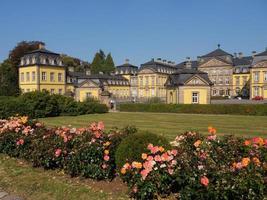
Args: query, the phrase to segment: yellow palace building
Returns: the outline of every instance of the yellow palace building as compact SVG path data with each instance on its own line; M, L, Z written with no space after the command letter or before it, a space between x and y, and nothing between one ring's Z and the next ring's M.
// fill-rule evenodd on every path
M63 65L60 54L55 53L47 50L41 44L39 49L25 54L21 59L19 70L19 86L22 92L22 93L34 91L47 91L53 94L67 94L79 101L83 101L89 98L94 98L100 100L101 102L108 103L111 98L116 99L127 99L130 95L130 84L128 79L120 75L107 75L103 74L91 75L87 73L74 72L72 68L68 69Z

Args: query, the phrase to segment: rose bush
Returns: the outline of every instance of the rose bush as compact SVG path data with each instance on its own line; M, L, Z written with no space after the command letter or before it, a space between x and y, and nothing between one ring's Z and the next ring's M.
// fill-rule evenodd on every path
M43 167L46 169L54 169L59 168L63 169L72 176L82 176L97 179L112 179L115 175L115 150L123 138L130 134L134 133L137 130L133 127L127 127L121 130L117 129L112 130L108 133L104 133L104 125L102 122L94 123L87 127L78 129L70 127L61 127L49 129L45 127L40 123L34 120L29 120L28 117L12 117L8 120L0 120L0 153L4 153L14 157L18 157L26 159L32 162L34 167Z
M181 135L177 136L175 140L171 142L173 150L165 152L159 152L160 147L151 145L147 148L152 151L148 154L139 155L145 160L141 162L126 163L121 169L120 173L123 179L129 186L131 196L138 199L150 199L168 195L172 193L179 199L253 199L263 199L266 194L267 189L266 184L267 161L266 157L267 145L267 140L260 138L255 138L248 140L231 136L217 137L215 128L209 127L210 134L207 136L201 135L195 132L187 132ZM162 154L166 155L166 159L162 159ZM170 153L175 151L175 154Z

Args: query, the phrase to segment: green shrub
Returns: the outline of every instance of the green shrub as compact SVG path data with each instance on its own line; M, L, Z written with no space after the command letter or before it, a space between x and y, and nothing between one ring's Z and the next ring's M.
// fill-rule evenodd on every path
M245 115L250 115L267 116L267 105L261 104L232 104L234 105L228 104L211 104L205 105L183 104L120 104L119 106L119 110L121 111L132 112L154 112L181 113L204 114L222 114Z
M109 111L106 105L100 103L94 99L89 99L84 102L76 102L73 98L60 95L51 95L47 92L40 92L36 91L34 92L29 92L22 95L18 97L0 97L0 119L6 119L11 116L19 115L21 116L26 115L32 118L52 117L61 115L72 116L95 113L105 113Z
M159 145L164 147L165 148L169 148L170 146L168 141L165 137L151 133L147 132L141 132L143 133L138 133L132 134L125 138L118 147L117 151L116 152L115 157L117 169L121 169L122 166L127 162L137 161L141 161L142 160L141 155L142 153L147 151L147 148L148 144L152 143L154 145Z

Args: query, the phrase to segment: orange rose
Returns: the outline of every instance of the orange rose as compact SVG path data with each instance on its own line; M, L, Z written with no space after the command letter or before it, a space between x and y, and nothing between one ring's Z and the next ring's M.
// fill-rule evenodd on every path
M121 172L120 170L121 174L125 174L126 173L126 169L125 168L121 168Z
M201 140L197 140L194 144L194 145L196 148L199 147L200 144L202 143Z
M244 143L245 146L249 146L251 143L251 141L249 140L245 140Z
M132 164L132 167L135 168L139 169L142 168L142 163L134 161Z
M208 132L213 135L217 134L216 133L216 129L210 126L208 128Z
M165 149L161 146L160 145L159 150L160 152L164 152Z
M142 159L146 160L145 159L147 158L147 154L146 153L142 153Z
M104 152L107 156L109 154L109 150L105 150Z
M257 157L253 157L253 159L252 159L254 163L258 166L260 166L261 162L260 161Z
M244 167L248 166L250 162L250 158L246 157L247 158L243 158L241 162L243 167Z

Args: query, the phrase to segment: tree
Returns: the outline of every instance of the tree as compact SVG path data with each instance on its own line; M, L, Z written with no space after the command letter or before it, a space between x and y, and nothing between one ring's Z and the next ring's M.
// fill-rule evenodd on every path
M111 53L109 53L106 58L104 65L104 69L105 73L110 73L114 71L115 69L115 65L113 59L111 55Z
M19 77L16 75L17 71L16 70L12 65L9 59L7 59L1 64L0 65L0 96L12 96L19 95L19 88L17 84L13 84L18 82L17 78Z
M99 72L103 72L104 74L103 67L104 62L103 58L99 52L98 51L95 55L95 56L91 64L91 73L94 74L99 74Z
M101 50L98 50L100 51L96 53L91 65L91 73L94 74L99 74L99 72L102 72L106 74L109 74L114 71L115 67L113 59L110 53L106 56L105 57L105 53Z
M20 58L25 54L30 51L32 51L38 49L40 44L44 45L44 43L39 41L32 41L26 42L28 41L23 41L19 43L18 43L16 47L15 47L10 51L8 60L5 61L1 66L0 81L1 79L1 94L4 95L9 95L9 96L13 95L17 95L19 90L18 77L18 67L20 63Z

